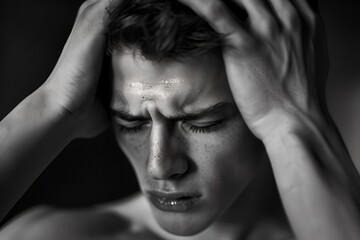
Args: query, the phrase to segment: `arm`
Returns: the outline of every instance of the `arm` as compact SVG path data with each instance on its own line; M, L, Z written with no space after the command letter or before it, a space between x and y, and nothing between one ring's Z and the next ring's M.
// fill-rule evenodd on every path
M84 2L81 6L71 33L55 68L44 84L24 100L0 122L0 221L32 183L51 162L64 147L73 139L79 137L90 137L98 134L108 125L108 119L100 103L95 99L95 95L103 58L105 37L104 35L107 18L106 8L110 6L110 0L91 0Z
M71 141L75 127L75 122L65 116L65 114L55 113L49 101L50 96L44 88L40 88L24 100L7 116L0 122L0 138L2 139L0 143L0 190L1 194L0 203L0 219L4 217L6 214L32 183L51 162L62 149Z
M247 125L254 135L262 140L269 156L283 204L296 237L300 240L323 240L360 239L360 219L359 176L332 121L328 116L325 101L325 82L327 74L327 53L320 18L313 11L305 0L286 1L282 0L235 0L234 2L247 11L249 17L246 22L240 22L221 1L181 0L201 16L205 18L214 29L224 35L226 47L222 50L229 84L238 107Z
M292 227L298 239L358 239L360 235L359 228L360 224L358 198L358 182L356 169L352 166L348 168L343 167L340 162L351 162L348 153L334 129L322 130L309 121L296 119L296 126L286 129L279 129L263 141L270 159L281 198ZM356 177L351 180L351 176Z

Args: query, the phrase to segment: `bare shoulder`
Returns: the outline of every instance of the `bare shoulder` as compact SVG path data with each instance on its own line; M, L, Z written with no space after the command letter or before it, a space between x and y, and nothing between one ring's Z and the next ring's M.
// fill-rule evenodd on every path
M93 209L69 210L61 210L42 206L28 211L22 214L6 225L0 234L0 238L5 240L21 240L62 239L93 239L94 236L105 236L109 237L127 229L130 224L126 219L110 213L100 212Z
M17 217L6 225L0 232L0 239L5 240L40 240L44 239L61 240L65 239L72 240L113 239L140 239L145 236L149 239L159 239L140 224L132 219L128 216L119 213L102 207L98 207L70 210L58 209L46 206L42 206L30 210ZM116 206L122 208L133 203L125 201L124 204L120 203Z
M29 210L24 212L13 219L7 223L0 230L0 239L8 239L6 240L13 239L20 239L21 231L24 229L30 228L33 225L40 219L47 215L53 211L49 206L41 206Z

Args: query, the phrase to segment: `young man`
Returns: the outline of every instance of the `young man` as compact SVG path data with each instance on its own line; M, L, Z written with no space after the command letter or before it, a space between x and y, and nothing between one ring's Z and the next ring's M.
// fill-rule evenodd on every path
M125 1L91 0L82 5L72 32L55 69L44 84L15 108L0 124L0 150L1 190L0 213L2 218L34 180L63 148L74 138L95 136L109 124L106 112L95 96L103 58L106 38L111 58L110 106L113 126L118 143L135 169L142 193L121 202L78 211L58 211L46 208L32 210L2 228L0 239L285 239L359 239L359 177L327 112L323 92L327 69L319 19L305 0L238 0L224 3L216 0L183 0L179 1L151 0ZM232 12L233 7L244 8L248 16L247 20L238 19Z

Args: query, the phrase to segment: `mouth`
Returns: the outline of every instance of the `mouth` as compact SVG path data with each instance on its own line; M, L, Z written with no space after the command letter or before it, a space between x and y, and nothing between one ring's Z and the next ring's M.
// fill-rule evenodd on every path
M156 208L162 211L171 212L185 212L189 211L194 208L196 204L201 196L200 194L183 192L173 192L169 193L156 191L148 191L147 194L150 201Z

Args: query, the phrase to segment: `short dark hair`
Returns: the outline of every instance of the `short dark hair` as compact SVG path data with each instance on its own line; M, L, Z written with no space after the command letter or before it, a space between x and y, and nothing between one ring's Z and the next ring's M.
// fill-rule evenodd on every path
M183 57L192 57L204 54L204 53L224 47L223 41L224 37L212 29L207 22L200 17L189 8L181 3L177 0L125 0L108 12L110 21L108 25L107 38L107 53L125 48L139 53L148 60L157 61L164 59L177 59ZM246 12L240 8L231 0L222 0L240 21L245 20L247 16ZM307 0L314 10L318 13L317 0Z
M222 36L216 32L200 17L187 7L175 0L125 0L110 12L110 21L108 25L107 38L107 51L110 53L115 50L120 50L124 48L137 51L148 60L157 61L164 59L172 59L184 57L193 57L221 47L222 45Z

